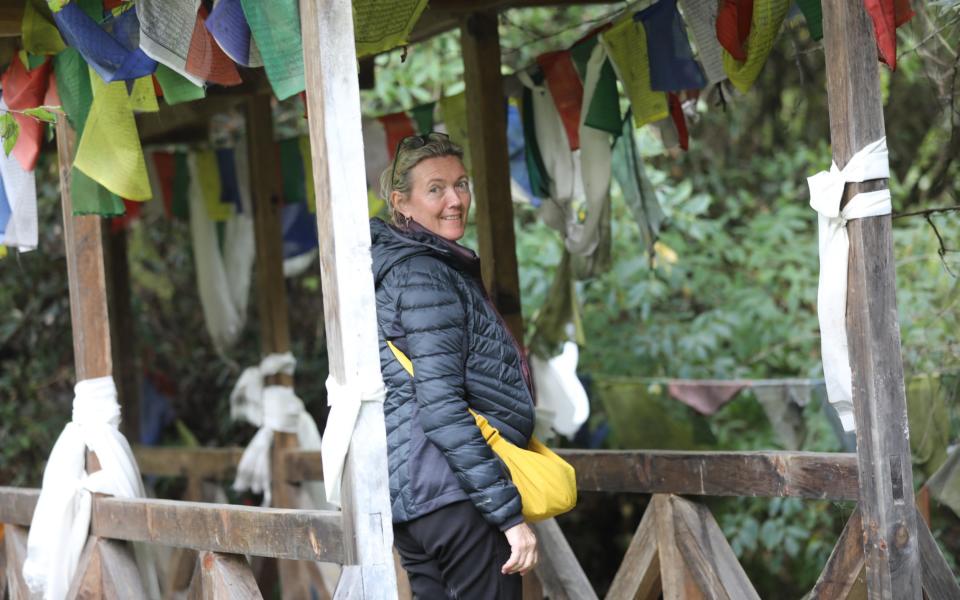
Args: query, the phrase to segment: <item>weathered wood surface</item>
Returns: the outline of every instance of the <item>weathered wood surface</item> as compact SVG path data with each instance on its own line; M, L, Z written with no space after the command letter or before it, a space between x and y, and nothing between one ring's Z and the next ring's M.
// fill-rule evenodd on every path
M656 600L661 594L660 570L658 546L656 531L656 516L652 501L646 509L608 591L605 600Z
M863 529L860 511L857 507L850 516L835 546L810 595L810 600L858 600L866 598L862 533Z
M5 588L9 594L9 600L29 600L30 595L22 574L23 565L26 559L28 532L27 528L7 523L4 527L4 546L6 561L5 567L6 579L6 586L0 589L0 598Z
M511 332L519 340L523 339L519 278L517 262L506 125L507 118L501 71L497 12L491 11L468 14L461 23L461 39L467 109L468 140L470 153L478 242L484 285Z
M705 598L720 600L759 600L759 597L716 521L708 509L704 506L676 496L670 496L669 501L673 508L676 542L689 570Z
M210 600L259 599L263 598L249 565L243 556L210 552L204 552L199 555L187 595L190 600Z
M94 496L90 534L104 538L154 543L161 545L219 552L338 563L343 559L342 531L340 513L333 511L297 510L150 499L125 499ZM0 522L28 526L40 493L35 489L0 487Z
M850 242L847 303L847 330L852 372L860 477L860 506L863 523L867 583L869 598L905 600L921 598L921 574L917 540L917 527L897 308L891 216L850 220L847 226ZM884 121L876 47L872 25L862 3L845 0L826 0L823 4L824 41L831 136L835 163L842 168L858 150L885 135ZM886 188L887 182L882 180L846 186L845 201L860 191Z
M918 529L920 561L922 566L923 590L929 600L953 600L960 599L960 586L941 552L926 523L921 518L918 522Z
M653 509L654 513L658 552L662 595L664 600L699 600L705 598L685 562L678 543L674 507L670 500L670 496L663 494L658 494L653 496L649 510Z
M688 495L767 497L789 496L820 499L856 499L858 490L856 459L854 454L793 452L692 452L670 451L603 451L559 450L559 454L576 468L578 490L641 493L670 493Z
M316 195L325 324L330 373L337 383L359 391L377 389L383 384L379 360L365 176L358 77L351 2L345 0L300 0L300 10L312 160ZM346 459L341 488L343 515L345 565L359 565L363 598L397 598L397 585L392 556L393 537L389 499L385 431L381 402L362 402L351 437L363 442L351 445ZM356 571L347 569L341 577L342 581ZM343 597L339 585L334 597Z
M108 308L114 376L122 415L120 430L128 440L140 440L140 425L141 365L137 351L135 318L132 310L130 276L127 252L127 230L109 231L109 224L104 224L104 256L107 288Z
M535 569L545 595L553 600L595 600L597 596L557 522L553 518L532 525L538 541L539 562Z
M244 449L237 447L211 448L187 448L134 446L133 451L141 472L145 476L149 475L165 477L193 477L206 480L231 481L235 475L237 465Z
M68 600L102 599L107 600L146 600L148 596L144 589L130 545L123 542L90 536L85 545L72 582L66 596Z
M103 251L102 219L97 215L73 217L70 191L71 171L75 150L76 135L66 119L59 119L56 128L56 132L64 228L64 236L76 375L77 381L112 375L111 345L106 292L106 278Z

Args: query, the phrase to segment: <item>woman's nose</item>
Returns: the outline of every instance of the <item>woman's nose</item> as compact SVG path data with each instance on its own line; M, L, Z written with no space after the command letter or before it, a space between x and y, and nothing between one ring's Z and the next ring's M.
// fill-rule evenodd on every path
M448 207L458 207L462 205L463 201L459 193L457 193L456 187L448 187L445 194L445 202Z

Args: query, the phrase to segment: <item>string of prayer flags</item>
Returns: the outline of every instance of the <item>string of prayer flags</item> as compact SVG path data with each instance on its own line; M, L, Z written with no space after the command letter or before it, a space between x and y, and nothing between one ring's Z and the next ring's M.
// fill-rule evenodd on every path
M729 79L738 90L745 93L750 89L763 67L790 6L792 0L754 0L752 21L750 31L744 46L746 57L743 61L736 59L728 50L724 55L724 67Z
M723 63L722 47L717 39L716 26L718 7L716 0L679 0L679 5L686 23L692 34L697 51L697 57L705 73L708 84L713 84L726 78ZM819 0L814 0L819 6Z
M434 130L434 114L436 106L436 102L432 102L427 104L421 105L414 108L410 111L412 118L416 124L417 133L424 135Z
M452 141L461 146L464 152L464 164L469 172L471 167L467 128L466 96L463 92L457 95L445 97L439 101L440 109L443 121L446 127L446 132Z
M305 90L305 81L299 13L297 0L242 0L242 7L254 39L262 57L267 76L278 100L283 100Z
M386 133L386 142L390 160L394 159L399 144L404 138L415 135L414 124L408 115L403 111L378 117Z
M24 168L17 158L0 151L0 177L9 209L9 215L3 231L3 243L7 246L16 247L22 252L36 249L38 241L38 222L35 172ZM8 107L4 98L0 98L0 111L7 111Z
M799 8L804 16L810 35L813 40L819 40L823 38L822 23L822 13L821 0L796 0Z
M142 150L126 84L121 81L106 84L91 70L91 86L93 94L93 102L77 150L74 166L115 194L129 200L149 200L151 193Z
M156 69L155 78L161 89L164 100L169 105L201 99L205 97L205 88L201 85L197 85L187 78L178 73L174 70L160 63Z
M650 84L650 74L645 31L641 24L635 22L631 16L615 24L608 30L600 34L600 39L606 50L631 104L636 127L664 118L668 116L667 98L663 92L653 91Z
M587 113L583 116L583 123L587 126L619 136L622 123L616 77L613 67L606 55L606 51L600 46L602 54L602 65L596 72L594 78L588 78L588 64L599 43L597 36L591 36L571 47L570 54L583 82L583 105Z
M248 67L258 67L263 66L263 60L251 35L250 27L243 12L241 0L218 0L206 20L205 26L221 49L236 63Z
M752 26L752 18L754 7L754 0L722 0L722 5L717 15L716 22L716 37L722 47L737 60L742 62L746 60L747 52L744 46L749 36Z
M191 39L185 67L187 72L205 81L225 86L239 85L242 80L235 64L225 52L221 49L205 26L208 14L205 6L201 5L198 12Z
M536 58L537 63L541 68L545 78L548 90L563 124L570 150L575 150L580 147L579 126L582 107L581 103L584 91L569 51L563 50L542 54Z
M897 45L896 32L897 28L911 19L914 14L910 6L909 0L865 0L866 9L873 23L880 59L894 71L896 67L896 49Z
M204 83L203 79L194 75L187 70L187 62L191 47L191 43L197 20L200 0L138 0L136 7L140 21L140 33L139 44L144 53L159 63L165 65L196 86L203 87Z
M388 2L383 0L353 0L354 30L356 45L356 53L358 58L383 52L406 44L407 38L427 4L427 0L393 0Z
M2 87L4 104L10 109L18 111L42 106L50 83L52 66L49 59L45 59L42 65L29 72L18 54L14 54L10 64L0 80ZM45 125L36 118L14 111L13 116L19 126L19 134L12 153L26 171L33 171L38 158Z
M137 46L141 38L140 24L137 11L142 4L132 5L115 15L111 11L102 22L102 5L98 2L81 2L76 0L62 5L61 9L53 13L54 19L67 44L77 50L92 69L106 82L135 79L153 73L157 63Z
M706 80L700 66L694 58L682 18L677 8L676 0L660 0L651 6L636 13L633 18L642 22L645 31L649 61L651 89L659 91L677 92L689 89L701 89L706 86Z
M30 54L39 55L55 55L64 50L65 44L54 22L51 11L45 0L26 0L21 28L21 35L24 49Z

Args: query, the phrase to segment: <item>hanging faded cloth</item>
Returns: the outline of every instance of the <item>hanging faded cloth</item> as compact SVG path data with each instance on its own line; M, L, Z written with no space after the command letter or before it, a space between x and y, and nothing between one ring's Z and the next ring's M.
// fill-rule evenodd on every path
M263 67L263 62L255 43L252 38L250 27L243 12L241 0L217 0L209 16L206 20L205 26L222 50L236 63L248 67Z
M742 61L727 50L724 54L724 68L731 82L739 91L746 93L752 86L766 62L790 6L792 0L754 0L752 18L748 36L742 47L746 55Z
M128 442L119 431L120 413L115 385L111 376L80 381L75 387L72 418L58 438L52 450L44 471L42 488L29 531L26 560L23 569L24 579L33 594L40 595L46 600L61 600L65 597L76 570L88 534L93 493L100 493L122 498L144 497L144 491L137 466ZM101 470L89 474L84 470L87 447L96 454Z
M12 153L8 156L5 152L0 151L0 178L9 212L4 229L0 230L0 236L4 245L17 248L22 252L36 249L38 242L38 227L37 194L35 171L27 171ZM0 97L0 111L6 111L7 107L5 101Z
M9 109L19 111L43 105L51 80L52 64L46 59L43 64L29 71L20 59L20 53L14 53L9 66L2 76L2 89L4 102ZM11 113L19 127L19 134L12 153L26 171L33 171L39 155L45 125L37 119L17 112Z
M679 5L696 45L697 57L710 85L727 78L723 66L722 48L717 39L715 28L718 12L718 5L716 0L679 0Z
M682 18L677 8L677 0L660 0L651 6L636 13L634 19L642 22L645 32L649 59L650 81L651 89L660 91L677 92L704 88L707 83L700 66L694 58Z
M727 403L743 389L749 386L749 381L727 380L670 380L668 384L669 394L674 398L693 408L704 415L712 415Z
M809 404L813 387L817 381L798 381L792 382L784 381L782 382L754 382L752 389L780 442L786 450L799 450L806 436L805 422L803 416L803 408Z
M886 215L891 212L890 189L859 193L841 210L840 205L846 183L889 178L889 168L886 137L867 145L853 156L842 170L833 162L830 171L823 171L807 179L810 192L810 206L818 212L820 271L818 293L818 315L820 326L823 369L829 400L837 411L845 431L854 431L856 427L852 399L852 378L847 338L846 323L847 280L849 241L846 226L848 220Z

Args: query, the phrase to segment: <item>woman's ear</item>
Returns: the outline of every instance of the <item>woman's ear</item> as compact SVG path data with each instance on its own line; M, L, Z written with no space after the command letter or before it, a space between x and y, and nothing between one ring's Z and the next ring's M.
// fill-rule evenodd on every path
M396 190L392 190L390 196L390 202L394 213L401 213L401 207L406 203L406 199L404 194Z

